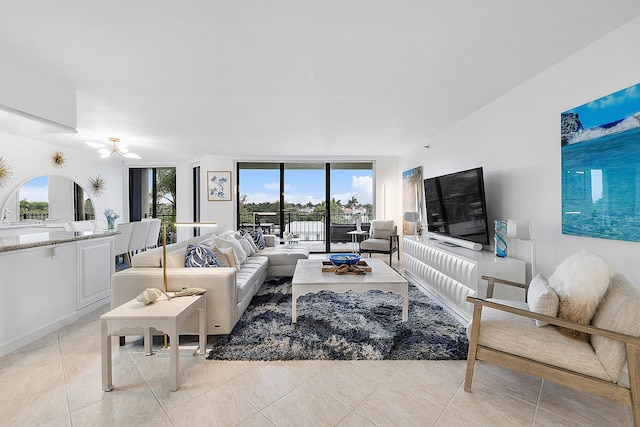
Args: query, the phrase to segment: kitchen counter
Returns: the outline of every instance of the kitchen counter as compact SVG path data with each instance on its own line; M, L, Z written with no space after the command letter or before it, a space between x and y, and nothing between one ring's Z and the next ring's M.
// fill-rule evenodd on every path
M40 232L31 232L22 234L18 234L6 236L0 236L0 252L6 252L39 247L43 247L84 240L114 236L120 232L113 230L74 231L46 231L44 230Z

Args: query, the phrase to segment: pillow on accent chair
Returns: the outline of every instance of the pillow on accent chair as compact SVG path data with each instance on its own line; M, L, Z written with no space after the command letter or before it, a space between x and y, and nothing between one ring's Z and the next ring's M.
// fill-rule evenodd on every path
M559 303L559 298L555 291L551 287L550 289L547 279L541 274L539 274L534 277L529 285L527 293L527 299L530 311L541 314L556 317L558 313ZM540 327L548 325L547 322L536 320L536 325Z
M192 244L188 244L186 249L185 256L185 267L220 267L220 264L216 255L208 247L204 246L197 246Z
M558 317L584 324L589 324L609 285L610 280L615 274L614 268L606 261L594 254L583 252L572 255L560 264L549 278L549 285L558 294L559 302ZM589 341L589 335L584 333L564 328L558 327L559 331L565 335L581 341Z
M393 220L372 220L370 230L371 235L370 236L371 239L389 239L392 234L393 236L395 228Z

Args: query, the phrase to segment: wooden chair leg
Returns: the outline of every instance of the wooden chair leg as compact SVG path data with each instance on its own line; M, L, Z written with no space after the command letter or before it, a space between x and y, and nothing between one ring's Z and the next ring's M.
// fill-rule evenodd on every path
M482 306L480 303L475 303L469 340L469 345L466 371L464 387L465 392L471 392L471 389L477 351L479 334Z
M626 347L630 384L632 412L633 411L634 424L636 427L640 427L640 347L631 344L627 344Z

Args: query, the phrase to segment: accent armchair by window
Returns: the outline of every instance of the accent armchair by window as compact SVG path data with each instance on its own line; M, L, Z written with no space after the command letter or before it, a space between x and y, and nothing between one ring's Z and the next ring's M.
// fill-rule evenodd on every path
M364 240L360 243L359 253L378 253L389 254L389 264L392 265L392 254L397 251L398 255L398 260L400 259L399 244L399 240L397 232L397 226L395 225L393 220L371 220L370 237Z

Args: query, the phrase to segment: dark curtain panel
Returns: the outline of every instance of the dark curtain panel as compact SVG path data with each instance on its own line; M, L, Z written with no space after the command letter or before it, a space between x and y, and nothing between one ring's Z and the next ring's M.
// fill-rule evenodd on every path
M129 213L130 221L140 221L142 218L142 184L145 170L140 168L131 168L129 171L129 207L130 211ZM149 197L146 194L145 197Z

